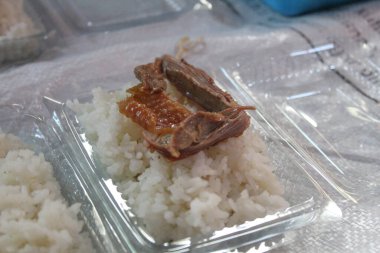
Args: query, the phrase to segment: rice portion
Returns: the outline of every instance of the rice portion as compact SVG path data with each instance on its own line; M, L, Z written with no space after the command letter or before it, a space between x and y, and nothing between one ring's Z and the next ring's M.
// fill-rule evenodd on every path
M222 228L239 224L273 213L288 206L287 202L282 196L284 189L277 177L273 174L270 160L267 155L265 144L258 135L249 129L241 136L237 138L231 138L215 146L180 161L170 162L155 152L150 152L143 141L141 128L118 111L117 101L124 99L125 91L110 93L97 88L93 92L93 99L91 103L81 104L76 101L68 102L68 106L76 112L89 140L93 143L94 149L128 204L141 219L147 231L159 242L184 238L190 236L209 233Z
M29 36L36 33L36 29L32 21L29 16L25 13L23 5L24 0L0 0L0 39L6 38L9 39L20 38L24 37Z
M76 204L68 206L61 195L58 183L54 178L51 164L47 162L42 154L36 155L33 151L26 149L20 140L14 136L0 133L0 251L6 253L11 252L30 253L34 252L39 253L48 252L50 253L93 252L92 245L90 240L87 235L81 233L83 223L77 219L77 215L79 211L80 205Z

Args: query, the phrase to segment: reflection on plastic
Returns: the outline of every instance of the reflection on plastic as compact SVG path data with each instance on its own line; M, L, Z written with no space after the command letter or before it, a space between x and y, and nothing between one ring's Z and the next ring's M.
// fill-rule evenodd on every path
M362 120L371 122L376 123L380 123L380 119L377 119L366 113L360 109L355 107L347 107L347 111L353 116ZM379 126L380 128L380 125Z
M334 49L334 44L330 43L328 44L317 47L311 48L306 50L296 51L291 53L290 56L295 57L295 56L299 56L309 54L320 52L328 50Z
M303 98L316 95L321 93L321 91L309 91L311 92L306 92L297 94L290 96L286 97L286 100L291 100Z
M285 105L285 110L294 114L298 116L301 116L301 118L305 119L309 124L316 128L318 126L317 122L313 119L312 118L312 117L301 111L300 110L296 111L295 109L288 105Z
M199 3L195 4L193 8L194 10L198 10L203 9L212 10L213 6L208 0L199 0Z

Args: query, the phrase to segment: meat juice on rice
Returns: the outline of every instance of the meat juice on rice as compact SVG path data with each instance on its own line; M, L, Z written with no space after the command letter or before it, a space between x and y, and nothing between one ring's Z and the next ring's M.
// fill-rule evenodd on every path
M61 195L58 183L54 177L51 164L47 162L42 154L37 155L26 147L18 138L12 135L2 133L0 132L0 252L6 253L10 252L29 253L60 253L93 252L90 240L87 235L81 233L83 222L78 220L77 215L79 211L80 204L68 206Z
M149 151L142 135L142 128L120 113L117 102L125 98L125 91L107 92L97 87L93 92L93 102L81 104L76 100L67 102L69 107L77 113L79 120L84 127L87 136L100 160L105 166L108 173L117 185L119 190L136 215L141 219L147 231L159 242L174 240L201 234L207 234L213 231L259 218L275 212L288 206L287 201L282 197L284 190L279 180L275 175L263 141L250 127L240 137L228 139L218 144L182 160L173 162L166 159L156 152Z

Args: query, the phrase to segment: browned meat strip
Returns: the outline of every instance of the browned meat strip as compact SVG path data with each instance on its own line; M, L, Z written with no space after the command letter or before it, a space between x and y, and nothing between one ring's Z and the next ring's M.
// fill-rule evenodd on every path
M162 69L162 59L160 58L156 58L155 62L144 65L137 66L134 70L135 75L137 79L139 79L142 83L142 84L145 89L150 91L151 93L160 92L166 89L167 84L168 80L166 79Z
M184 60L180 60L168 55L163 55L162 60L163 70L167 77L174 86L186 96L199 104L208 111L215 111L213 112L221 111L229 107L237 106L237 104L229 94L223 91L215 85L214 80L202 70L195 67L189 64Z

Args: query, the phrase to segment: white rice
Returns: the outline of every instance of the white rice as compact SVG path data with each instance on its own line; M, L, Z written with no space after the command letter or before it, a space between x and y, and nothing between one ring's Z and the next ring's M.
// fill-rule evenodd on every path
M94 99L91 103L81 104L76 101L67 103L78 115L80 122L84 126L86 133L101 161L106 167L107 171L116 183L119 190L137 216L141 218L147 231L158 241L163 241L179 239L189 236L203 234L265 216L288 206L287 202L282 196L284 189L277 177L273 174L270 160L267 155L265 144L256 133L249 129L241 136L237 138L231 138L213 147L180 161L174 162L167 161L157 153L148 151L141 135L142 129L126 117L120 114L116 102L125 97L125 91L110 93L96 88L93 92Z
M14 136L0 133L0 252L5 253L11 252L28 253L40 253L47 252L52 253L93 252L90 240L87 235L81 233L83 223L77 219L77 215L79 211L79 204L75 204L69 207L61 195L59 186L53 175L52 166L44 158L42 154L37 155L30 150L26 149L19 139Z

